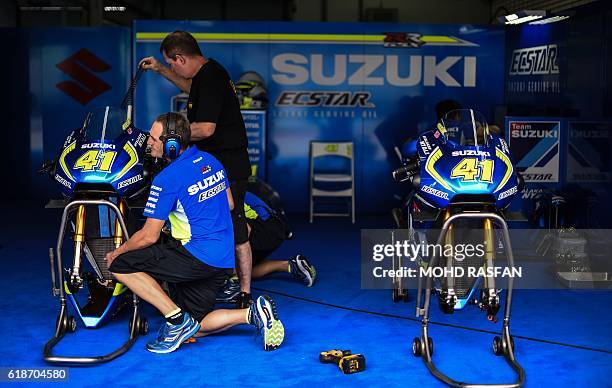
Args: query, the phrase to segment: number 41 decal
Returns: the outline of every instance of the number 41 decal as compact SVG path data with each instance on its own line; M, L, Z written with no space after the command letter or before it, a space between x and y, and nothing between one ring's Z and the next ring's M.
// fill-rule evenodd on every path
M493 160L479 160L476 158L464 158L451 170L451 178L462 178L463 182L478 180L490 183L492 183L492 179L494 164Z
M116 156L116 151L90 150L86 152L75 162L74 169L81 169L84 171L93 171L110 172L113 163Z

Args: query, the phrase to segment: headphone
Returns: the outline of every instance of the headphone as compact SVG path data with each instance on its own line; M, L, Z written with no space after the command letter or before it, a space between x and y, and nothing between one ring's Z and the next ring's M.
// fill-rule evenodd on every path
M163 156L173 159L177 158L179 154L181 148L182 136L176 132L176 120L173 114L169 113L166 117L166 134L161 137L163 144Z

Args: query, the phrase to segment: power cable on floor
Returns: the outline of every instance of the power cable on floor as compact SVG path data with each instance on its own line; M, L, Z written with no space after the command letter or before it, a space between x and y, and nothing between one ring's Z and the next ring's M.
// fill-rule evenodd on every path
M407 320L420 323L421 319L385 313L369 311L364 309L360 309L328 303L306 298L288 294L282 292L259 288L252 287L252 289L262 292L274 294L311 303L339 309L361 313L369 314L383 317ZM512 334L512 337L537 342L567 347L584 350L609 354L612 354L612 351L608 350L554 341ZM500 334L499 332L481 329L465 326L453 324L431 321L430 319L429 324L466 330L496 335Z

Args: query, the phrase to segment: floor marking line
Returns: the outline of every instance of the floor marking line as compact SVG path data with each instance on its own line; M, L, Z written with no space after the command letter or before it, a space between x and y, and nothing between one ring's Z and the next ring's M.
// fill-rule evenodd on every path
M253 290L280 295L285 297L339 309L385 317L407 320L421 323L421 320L417 318L379 312L375 312L362 309L355 308L337 305L288 294L282 292L259 288L252 287ZM584 350L608 354L612 354L612 350L601 349L548 340L512 334L512 337L531 341L567 347ZM434 325L459 329L496 335L500 335L500 332L453 324L431 321L430 319L429 324Z

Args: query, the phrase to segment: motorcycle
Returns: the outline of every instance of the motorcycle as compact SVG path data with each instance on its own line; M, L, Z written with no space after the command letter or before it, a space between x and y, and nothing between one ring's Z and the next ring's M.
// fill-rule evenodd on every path
M410 182L413 189L405 203L406 215L398 214L399 210L394 210L393 215L397 225L406 227L412 243L419 244L432 238L437 241L438 246L454 245L462 238L474 239L474 230L478 231L478 238L483 245L482 254L459 260L454 253L434 251L432 255L416 258L421 268L441 268L446 270L439 276L419 276L416 303L416 315L423 318L421 336L413 339L413 355L422 358L433 375L447 384L454 386L466 386L466 384L452 379L439 371L432 362L433 340L428 334L429 311L432 292L436 292L441 310L449 314L466 307L472 301L485 311L489 320L493 321L500 308L500 299L495 277L487 268L493 268L496 256L502 247L510 269L515 267L507 224L503 213L517 193L522 190L522 179L517 173L512 162L508 145L503 139L489 131L488 125L482 114L468 108L448 112L434 130L423 133L405 148L412 150L412 154L405 156L403 166L393 171L393 178L398 182ZM496 355L503 355L518 374L517 382L507 386L520 386L524 383L525 373L514 357L514 342L510 334L509 327L513 285L513 278L509 277L508 282L502 333L493 339L493 350ZM485 276L455 276L457 267L466 269L470 267L484 269ZM407 294L400 279L394 279L394 301ZM437 236L419 232L414 224L440 230ZM401 256L394 259L394 268L402 267ZM473 298L479 289L480 293L478 299Z
M72 131L66 138L56 159L44 165L42 171L46 173L58 184L64 199L53 203L63 210L56 247L49 249L53 295L59 298L60 310L55 323L55 334L44 346L44 360L49 363L72 364L92 364L109 361L125 353L141 334L146 334L148 330L147 320L139 315L139 299L124 286L114 279L105 260L106 253L118 247L129 238L128 219L132 217L129 206L148 193L149 171L145 166L147 133L134 127L132 117L133 90L140 75L140 70L132 82L121 107L108 106L92 109L86 116L82 126ZM120 348L106 355L85 357L53 355L52 350L63 338L65 334L75 332L78 321L68 313L68 301L84 327L91 329L99 328L127 304L127 296L131 296L132 315L129 321L129 338ZM72 244L72 263L66 267L62 259L63 245L68 233Z

